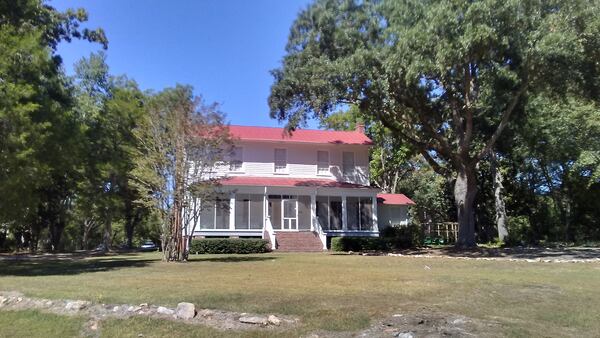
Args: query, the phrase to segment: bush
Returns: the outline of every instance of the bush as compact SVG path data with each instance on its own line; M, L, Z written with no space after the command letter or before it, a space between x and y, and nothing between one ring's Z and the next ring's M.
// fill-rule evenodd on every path
M397 225L384 228L381 232L381 237L393 239L394 243L394 248L398 249L409 248L420 246L423 244L424 240L423 232L421 228L418 224L411 224L407 225Z
M331 241L331 247L332 251L369 251L373 250L386 251L392 249L394 245L394 241L390 238L376 237L334 237Z
M382 237L333 237L331 240L331 250L334 251L388 251L408 248L423 245L423 234L419 225L415 224L409 225L401 225L383 228L380 234Z
M190 253L195 254L239 254L262 253L269 252L269 242L263 239L249 239L227 238L215 238L209 239L203 239L193 240L190 249Z
M528 216L516 216L514 217L508 217L507 224L508 230L508 235L505 239L505 244L508 246L512 246L529 244L534 242L534 237L532 234L530 222Z

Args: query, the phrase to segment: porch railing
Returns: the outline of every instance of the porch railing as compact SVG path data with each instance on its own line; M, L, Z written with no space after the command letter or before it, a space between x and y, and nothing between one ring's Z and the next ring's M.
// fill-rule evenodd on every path
M271 249L274 250L276 249L276 235L269 216L267 216L265 220L265 226L262 233L267 232L271 245Z
M319 222L317 221L313 223L315 223L315 231L319 237L321 241L323 246L323 250L327 250L327 236L325 232L323 230Z

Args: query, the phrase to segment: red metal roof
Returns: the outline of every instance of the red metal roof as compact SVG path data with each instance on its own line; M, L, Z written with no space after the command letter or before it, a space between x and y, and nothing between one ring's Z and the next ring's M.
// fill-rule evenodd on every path
M381 204L390 205L416 205L413 201L403 194L391 194L381 193L376 195L379 203Z
M286 133L284 128L266 127L244 126L231 125L229 128L233 137L243 140L266 141L291 142L298 143L319 143L361 145L373 145L372 140L363 133L359 131L340 131L320 130L298 129L290 133Z
M371 187L362 185L345 182L340 182L328 179L312 179L300 178L278 177L264 177L242 176L230 176L220 180L220 184L227 186L265 186L288 187L315 187L338 188L372 189Z

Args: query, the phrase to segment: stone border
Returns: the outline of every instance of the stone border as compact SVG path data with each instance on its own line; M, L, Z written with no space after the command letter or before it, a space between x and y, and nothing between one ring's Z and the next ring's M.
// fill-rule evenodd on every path
M417 254L386 253L388 254L382 254L386 256L401 257L424 258L440 258L462 260L473 260L496 261L523 262L534 263L538 262L547 263L600 263L600 258L567 259L553 258L518 258L496 257L473 257L459 256L439 255ZM368 256L372 255L374 254L364 253L361 255Z
M203 325L222 330L274 329L280 327L288 328L298 324L300 319L286 316L248 314L211 309L197 309L194 304L182 302L178 304L177 308L172 308L144 303L138 305L124 304L95 304L89 301L81 300L54 300L39 298L25 297L21 292L7 291L0 291L0 310L38 310L49 313L69 316L78 315L89 316L85 329L86 335L97 335L101 321L107 318L127 319L133 316L143 316L157 319L170 320L190 324Z

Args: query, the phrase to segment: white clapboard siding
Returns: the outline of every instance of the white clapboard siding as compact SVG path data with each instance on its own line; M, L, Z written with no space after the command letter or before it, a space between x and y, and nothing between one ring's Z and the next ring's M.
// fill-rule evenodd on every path
M220 176L243 176L276 177L319 178L328 178L346 182L369 185L369 147L362 145L304 144L265 142L249 142L239 141L237 145L243 148L243 164L241 170L234 172L229 171L229 165L220 165L215 168L215 175ZM275 173L274 166L274 154L276 149L286 149L287 155L287 171L283 173ZM317 174L317 151L329 151L330 169L329 174ZM342 171L342 152L354 152L355 170L349 175L344 175Z

